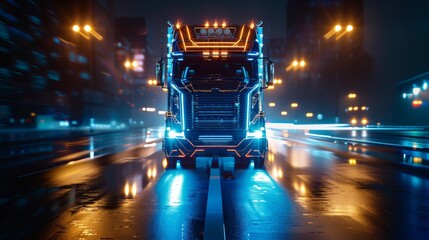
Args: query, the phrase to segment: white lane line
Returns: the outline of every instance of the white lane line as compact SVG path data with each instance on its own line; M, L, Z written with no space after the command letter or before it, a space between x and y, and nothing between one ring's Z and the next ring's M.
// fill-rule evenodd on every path
M204 238L206 240L218 240L225 239L225 230L223 218L222 197L220 179L220 168L211 168L210 173L209 189L208 196L205 221Z

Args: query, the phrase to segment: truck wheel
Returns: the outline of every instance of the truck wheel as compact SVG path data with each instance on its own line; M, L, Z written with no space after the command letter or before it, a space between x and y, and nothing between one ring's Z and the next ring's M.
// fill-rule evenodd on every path
M265 168L264 161L265 163L265 158L263 157L256 157L258 158L254 158L254 168L257 169L263 169Z
M190 157L186 158L181 158L181 165L183 169L195 169L196 167L196 158L194 157Z
M167 160L167 164L166 169L176 169L177 158L173 157L168 157Z
M236 157L235 160L235 168L242 169L248 168L250 164L250 159L245 157Z

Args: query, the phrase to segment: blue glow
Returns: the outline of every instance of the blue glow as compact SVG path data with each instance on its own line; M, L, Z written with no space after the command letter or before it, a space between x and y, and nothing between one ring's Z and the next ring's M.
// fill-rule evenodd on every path
M171 184L170 187L168 194L168 205L171 206L179 206L181 202L181 196L183 185L183 175L175 175Z
M246 117L246 130L249 130L250 112L251 104L250 99L251 97L250 96L252 92L256 89L257 89L258 85L256 85L252 90L251 89L247 95L247 100Z
M258 56L259 54L259 52L250 52L249 51L248 56Z
M247 131L246 138L254 138L259 139L263 137L263 132L259 130L252 132L248 132Z
M180 137L182 138L184 137L184 133L183 132L177 133L176 131L172 130L168 132L168 137L171 138L176 138Z
M90 138L90 158L93 159L94 157L94 140L92 136Z
M427 82L424 82L422 88L424 89L422 90L427 90L428 86Z
M88 61L88 60L85 56L79 55L78 58L78 62L85 63L85 65Z
M417 94L418 96L421 90L419 87L414 87L413 90L413 94L417 96Z
M172 54L171 52L172 56L183 56L183 53L177 52L172 52Z
M403 93L402 96L403 99L406 99L407 95L406 93Z
M90 78L90 75L86 72L81 72L79 76L80 76L80 78L87 80L91 79Z

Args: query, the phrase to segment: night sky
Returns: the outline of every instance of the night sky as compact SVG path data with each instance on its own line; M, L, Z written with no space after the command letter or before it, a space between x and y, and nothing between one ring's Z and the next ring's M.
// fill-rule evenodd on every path
M365 49L374 59L375 65L371 80L376 82L377 90L383 92L377 107L381 109L391 109L397 95L395 95L397 89L396 83L420 74L429 71L429 17L428 13L429 7L429 1L414 0L410 1L366 0L364 7L364 27ZM166 0L162 1L116 0L115 5L115 13L117 17L146 17L148 32L148 41L151 48L150 50L155 56L160 54L161 30L165 31L167 19L173 22L178 20L188 24L203 23L207 20L216 20L221 21L225 19L230 23L246 23L252 20L256 21L260 19L264 21L265 30L269 37L276 38L283 38L286 34L286 1L276 0L262 0L230 1L226 0L212 1L205 0L199 1L180 1Z

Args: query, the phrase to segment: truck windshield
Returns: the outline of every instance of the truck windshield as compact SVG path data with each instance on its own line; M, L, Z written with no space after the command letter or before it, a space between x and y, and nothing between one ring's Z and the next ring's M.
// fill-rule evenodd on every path
M249 74L249 69L251 70L251 64L247 62L245 64L229 63L213 61L208 61L206 62L191 63L185 64L181 64L180 69L181 71L177 72L182 76L175 76L182 79L186 79L190 81L195 80L207 81L214 80L242 80L246 79L251 78L251 71Z

